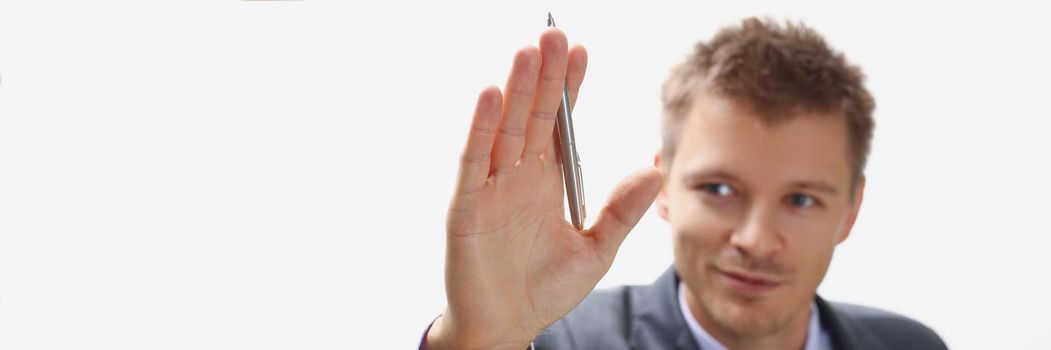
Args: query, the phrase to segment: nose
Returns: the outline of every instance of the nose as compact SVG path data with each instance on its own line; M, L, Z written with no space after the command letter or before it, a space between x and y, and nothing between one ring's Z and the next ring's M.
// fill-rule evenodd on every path
M746 256L759 259L766 259L772 257L784 247L783 237L776 224L776 209L761 205L756 205L750 210L743 223L732 234L730 238L731 245Z

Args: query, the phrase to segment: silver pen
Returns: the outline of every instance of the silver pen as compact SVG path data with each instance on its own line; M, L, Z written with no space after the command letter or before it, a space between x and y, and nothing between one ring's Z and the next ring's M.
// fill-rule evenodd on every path
M583 229L586 214L580 163L579 156L576 149L575 139L570 106L570 96L566 85L564 82L561 103L558 111L556 125L561 153L562 169L572 225L579 230ZM548 16L548 27L556 27L553 17L549 11Z

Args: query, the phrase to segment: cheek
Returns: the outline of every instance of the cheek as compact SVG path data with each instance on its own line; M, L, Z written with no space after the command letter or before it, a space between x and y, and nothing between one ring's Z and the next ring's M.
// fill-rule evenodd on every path
M729 242L729 238L735 227L737 221L734 214L724 208L712 208L697 200L680 200L669 206L669 222L673 229L676 254L676 259L683 263L690 265L698 265L702 264Z
M823 280L828 270L834 250L832 246L816 246L816 245L806 250L805 254L802 254L802 259L798 260L800 262L797 267L800 280L804 289L808 291L812 291L816 290Z
M782 231L791 241L795 241L794 246L802 246L796 249L818 250L836 246L844 228L844 217L837 212L822 212L802 214L790 212L786 212L778 222Z
M787 249L785 255L792 263L792 268L796 271L804 289L815 289L823 279L828 268L837 242L837 231L838 225L826 222L822 223L812 222L793 222L791 228L786 227Z

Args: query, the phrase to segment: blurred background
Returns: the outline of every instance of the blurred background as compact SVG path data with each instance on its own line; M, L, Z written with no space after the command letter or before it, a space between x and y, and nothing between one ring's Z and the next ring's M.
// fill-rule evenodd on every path
M587 45L591 64L574 114L589 206L595 209L624 175L651 164L659 145L659 83L696 43L749 15L802 20L863 68L879 107L865 202L853 234L839 249L819 293L829 299L877 306L916 318L936 330L953 349L1046 349L1047 314L1051 312L1049 186L1048 92L1051 24L1036 3L1004 1L971 3L758 1L655 2L616 5L606 2L531 1L527 4L485 2L213 1L1 1L0 6L0 349L279 349L414 348L427 324L443 310L444 218L475 97L486 84L502 86L516 48L535 43L550 10L571 41ZM626 240L612 268L598 287L649 283L672 263L670 228L651 210Z

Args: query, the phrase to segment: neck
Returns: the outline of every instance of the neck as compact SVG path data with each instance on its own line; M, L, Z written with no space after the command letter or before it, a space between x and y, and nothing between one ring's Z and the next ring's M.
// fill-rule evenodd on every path
M789 320L772 331L765 334L742 334L726 327L712 319L709 313L702 309L688 286L685 290L687 306L695 320L714 338L729 349L761 349L794 350L804 349L807 338L809 323L811 316L811 309L809 304L792 315Z

